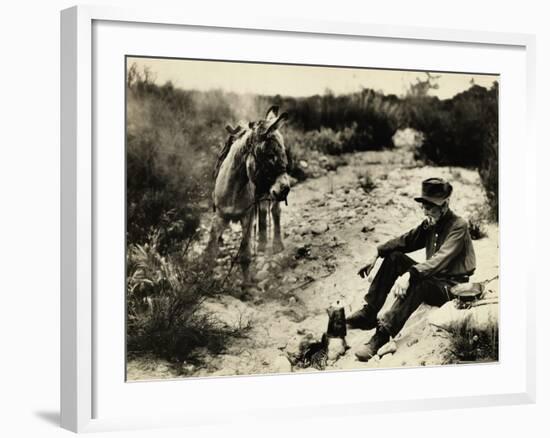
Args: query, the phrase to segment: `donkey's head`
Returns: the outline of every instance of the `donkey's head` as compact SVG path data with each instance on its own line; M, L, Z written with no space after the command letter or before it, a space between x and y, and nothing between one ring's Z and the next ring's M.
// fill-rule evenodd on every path
M278 114L278 106L272 106L267 112L264 120L257 122L251 123L250 126L254 133L253 138L252 152L247 163L247 169L249 174L249 178L253 181L256 187L256 195L261 196L266 194L276 201L280 201L285 200L290 190L290 182L287 170L289 163L289 157L288 152L285 146L283 137L278 129L280 128L288 117L287 113Z

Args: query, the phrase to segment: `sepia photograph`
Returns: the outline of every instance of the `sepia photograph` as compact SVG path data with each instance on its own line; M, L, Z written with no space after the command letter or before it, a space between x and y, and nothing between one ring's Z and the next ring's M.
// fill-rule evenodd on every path
M499 76L484 73L399 70L345 66L307 65L127 56L125 73L126 235L126 381L421 367L460 366L499 362Z

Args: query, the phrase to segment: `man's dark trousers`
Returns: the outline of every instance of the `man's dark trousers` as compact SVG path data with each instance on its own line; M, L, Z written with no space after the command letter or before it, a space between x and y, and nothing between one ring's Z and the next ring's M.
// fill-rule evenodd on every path
M404 297L396 299L389 311L384 314L379 320L379 325L386 329L391 336L396 336L410 316L422 302L434 306L441 306L450 299L449 290L456 282L449 279L431 277L424 279L419 279L415 284L411 281ZM377 313L381 310L396 279L417 262L401 252L391 252L383 261L365 297L368 306Z

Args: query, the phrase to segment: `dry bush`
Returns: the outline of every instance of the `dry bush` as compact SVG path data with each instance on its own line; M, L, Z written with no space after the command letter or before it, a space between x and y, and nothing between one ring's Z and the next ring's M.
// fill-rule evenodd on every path
M487 361L498 361L499 357L499 336L498 323L482 329L473 326L470 319L466 318L459 323L449 328L451 344L452 361L466 362Z
M154 237L147 243L130 245L127 257L127 349L130 357L152 355L176 363L198 360L197 351L206 350L213 354L221 353L232 338L245 336L249 325L242 324L232 327L222 322L204 309L204 302L218 295L230 293L232 286L227 282L227 278L217 279L203 262L186 257L185 251L167 256L162 256L157 249L158 238Z
M339 167L347 164L347 159L338 152L343 147L340 134L327 128L323 128L321 132L315 131L303 132L290 126L283 128L283 134L287 148L291 156L288 170L290 175L300 181L320 176L330 170L335 170ZM305 161L309 167L303 168L300 163Z
M376 184L368 171L362 171L364 172L359 172L357 175L359 184L362 189L363 189L365 193L369 193L370 192L374 189L376 188Z
M489 140L484 145L484 151L482 155L482 160L478 169L482 183L485 189L489 207L490 219L498 222L499 216L499 202L498 167L498 141L497 137L498 133L498 129L495 125L490 131Z
M487 229L485 224L485 220L482 214L474 214L468 218L468 229L472 240L478 240L487 237Z
M339 95L334 95L329 89L322 95L318 95L301 98L279 98L280 103L291 111L295 128L306 132L313 131L318 131L322 128L329 128L335 132L344 132L346 128L353 128L353 134L344 139L344 151L377 149L392 146L392 137L397 129L403 108L399 98L394 95L386 95L366 88L358 92Z
M166 253L176 249L174 244L185 240L198 227L201 209L207 208L200 203L207 198L211 183L208 179L213 160L203 147L203 143L197 143L196 134L190 126L188 112L193 110L193 103L188 95L175 90L169 85L161 87L137 81L133 87L127 90L126 174L127 200L127 243L145 243L152 233L159 231L158 248L161 253Z
M492 220L498 221L498 85L496 81L490 89L475 85L450 99L441 100L436 97L422 96L408 96L403 102L407 109L404 124L422 132L424 140L417 152L417 158L438 165L451 165L477 168L487 196Z

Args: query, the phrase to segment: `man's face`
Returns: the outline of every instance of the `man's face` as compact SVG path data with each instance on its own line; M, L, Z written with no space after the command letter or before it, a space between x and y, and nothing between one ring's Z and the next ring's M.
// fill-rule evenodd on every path
M429 224L429 225L433 225L438 222L441 217L443 213L445 204L441 206L425 201L421 203L424 214Z

